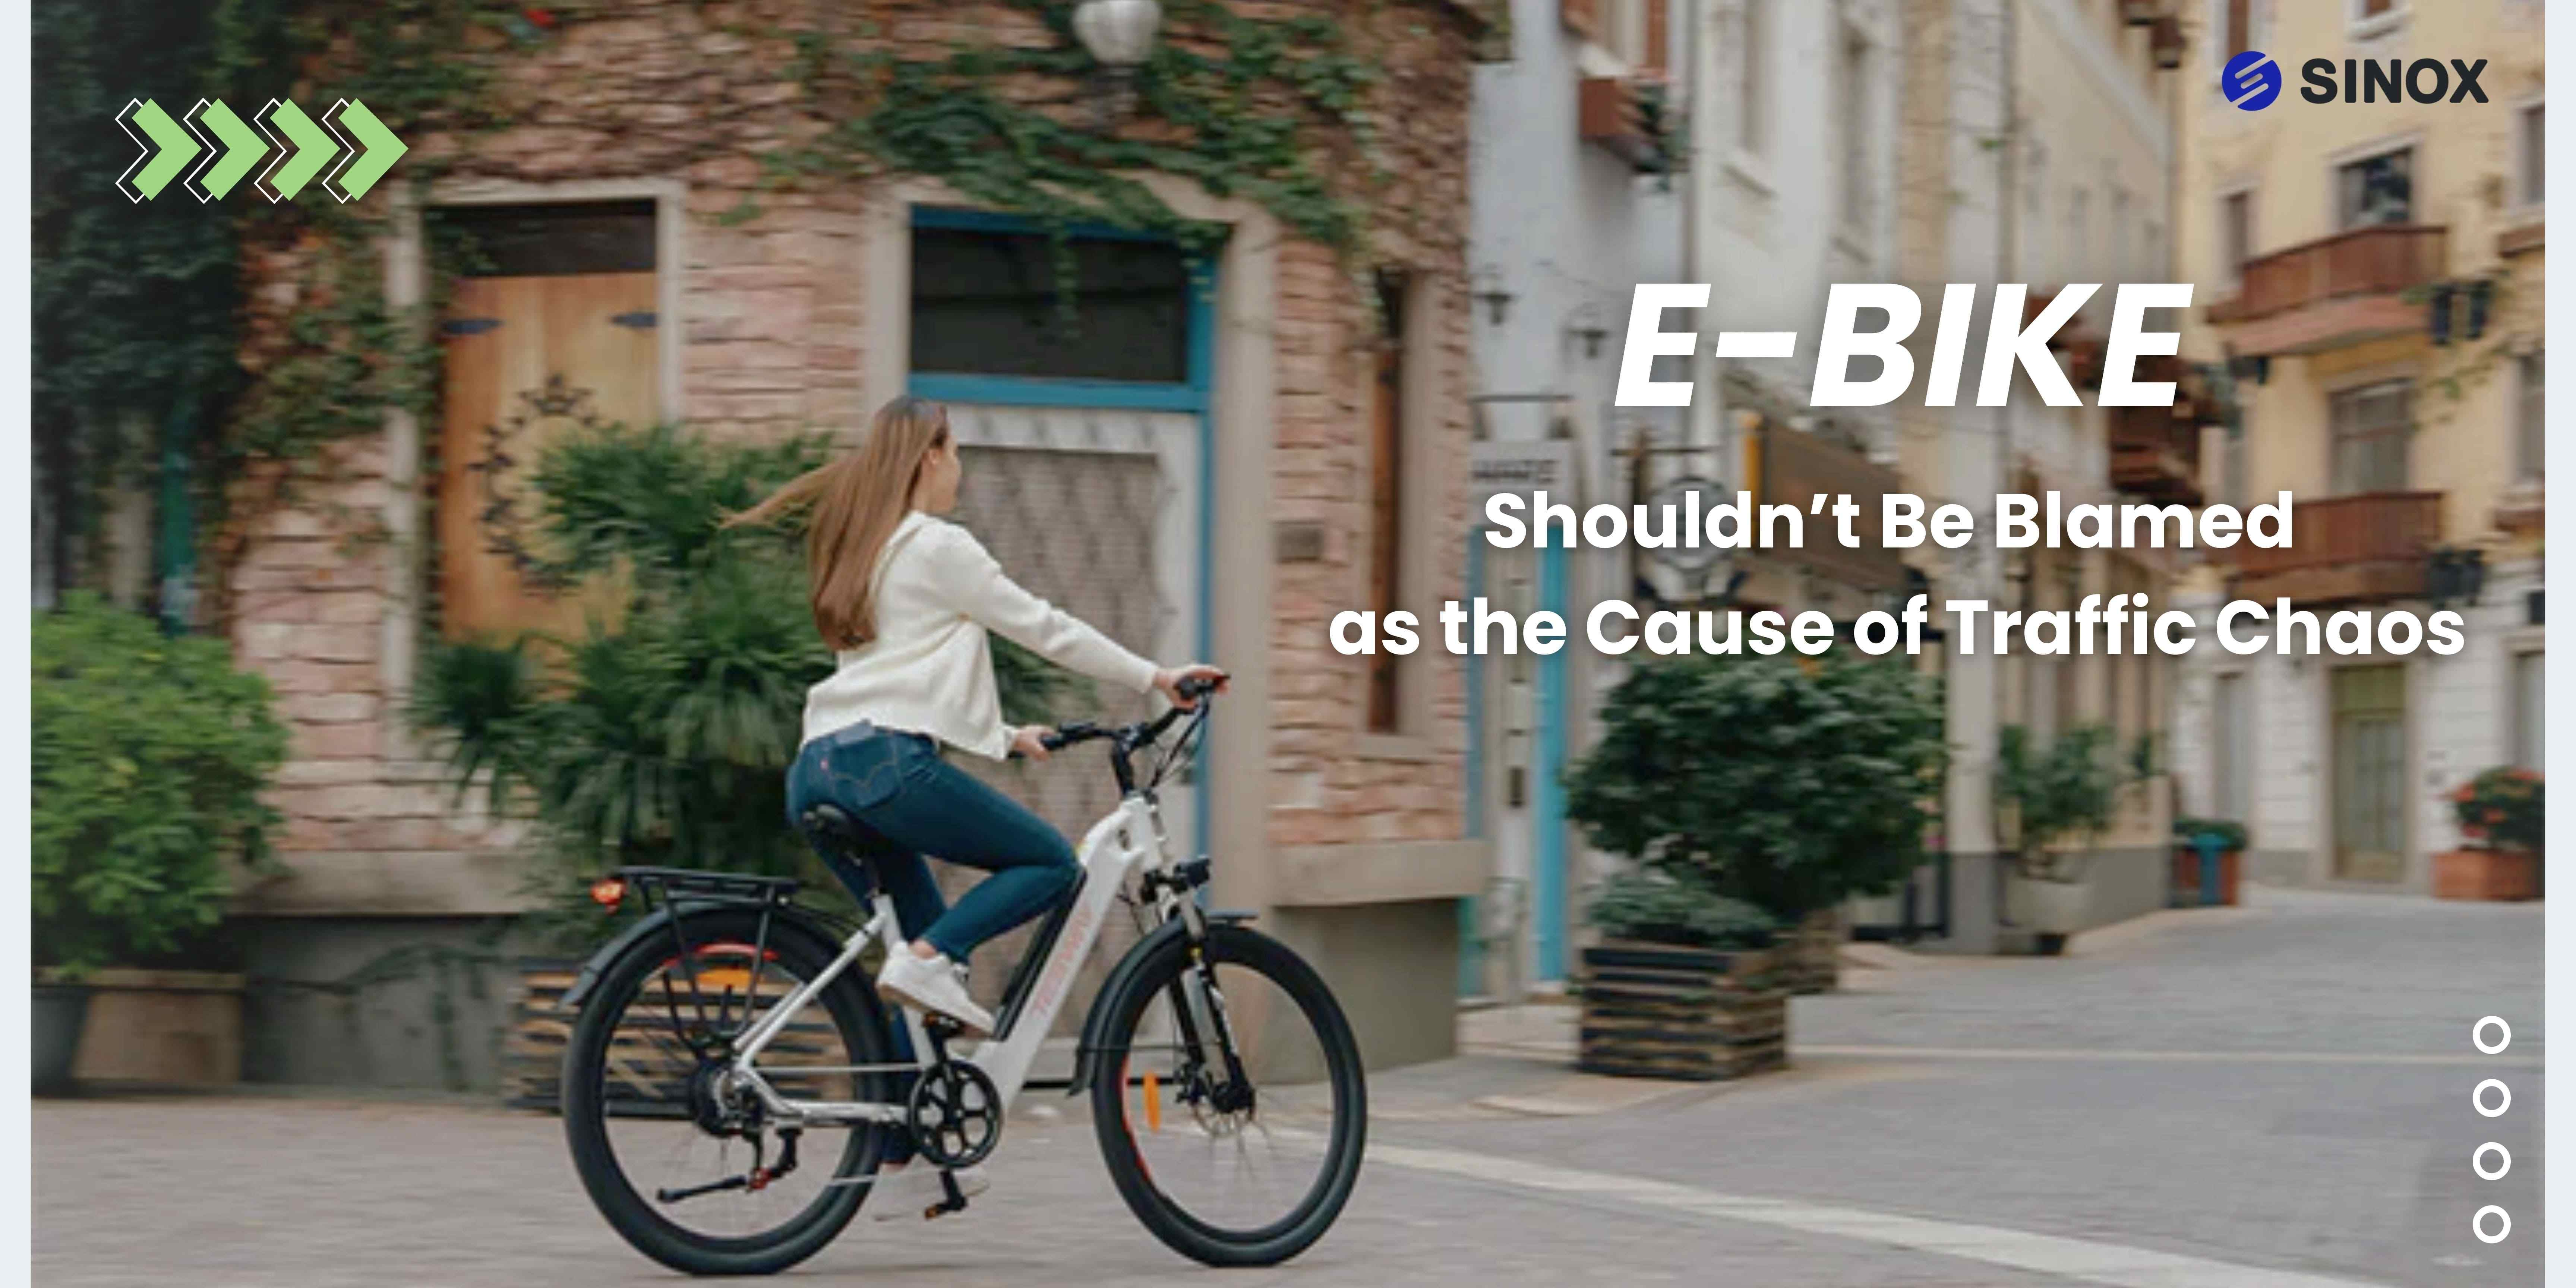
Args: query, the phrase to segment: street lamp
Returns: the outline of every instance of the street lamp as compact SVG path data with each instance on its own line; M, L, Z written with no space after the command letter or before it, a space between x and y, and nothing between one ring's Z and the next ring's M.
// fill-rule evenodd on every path
M1109 87L1103 113L1113 119L1125 116L1132 107L1134 71L1149 57L1163 12L1157 0L1082 0L1073 13L1071 26L1085 48L1106 71Z

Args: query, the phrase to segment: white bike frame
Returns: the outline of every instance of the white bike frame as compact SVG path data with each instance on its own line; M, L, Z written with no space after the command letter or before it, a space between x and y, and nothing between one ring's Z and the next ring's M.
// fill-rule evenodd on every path
M1015 1099L1069 994L1079 966L1095 947L1105 918L1130 877L1140 870L1169 874L1174 867L1160 813L1152 798L1142 791L1125 794L1116 809L1089 829L1076 855L1085 877L1073 908L1003 1037L981 1041L961 1062L975 1066L992 1080L1001 1106ZM755 1066L760 1052L809 1004L854 964L872 942L896 952L904 947L891 899L880 889L874 897L872 915L846 942L843 951L814 978L799 985L746 1030L729 1072L736 1085L750 1090L773 1117L808 1124L905 1123L909 1108L901 1103L802 1101L780 1095ZM913 1062L821 1068L795 1067L796 1075L914 1071L931 1067L930 1047L920 1011L906 1005L901 1012L914 1056ZM1177 915L1190 921L1194 933L1204 931L1203 914L1196 902L1166 885L1156 899L1160 922Z

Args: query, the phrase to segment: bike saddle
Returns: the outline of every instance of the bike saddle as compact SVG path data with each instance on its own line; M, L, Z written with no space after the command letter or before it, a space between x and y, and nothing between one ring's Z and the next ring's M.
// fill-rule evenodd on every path
M818 803L808 807L799 815L798 826L811 844L824 853L844 859L857 872L872 873L869 858L884 847L884 842L868 827L834 805ZM867 896L866 891L856 891L863 903Z

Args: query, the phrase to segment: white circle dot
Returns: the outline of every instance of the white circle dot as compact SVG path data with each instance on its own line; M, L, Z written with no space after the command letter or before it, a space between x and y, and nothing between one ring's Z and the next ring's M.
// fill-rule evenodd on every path
M2472 1168L2481 1179L2493 1181L2504 1178L2510 1171L2512 1160L2508 1149L2497 1142L2487 1142L2478 1147L2473 1153ZM2493 1171L2489 1171L2483 1161L2489 1151L2496 1153L2502 1160Z
M2480 1053L2492 1055L2503 1053L2510 1045L2513 1036L2509 1024L2501 1017L2491 1015L2480 1018L2473 1027L2472 1043ZM2501 1036L2492 1047L2485 1042L2483 1034L2490 1024L2501 1030Z
M2490 1245L2503 1242L2510 1234L2511 1222L2509 1214L2501 1207L2489 1205L2479 1209L2472 1217L2472 1233L2482 1242ZM2498 1223L2498 1230L2491 1236L2485 1232L2485 1222L2489 1213L2493 1213Z
M2503 1115L2510 1107L2511 1097L2509 1088L2498 1079L2486 1079L2477 1084L2472 1093L2473 1106L2481 1116L2493 1118ZM2495 1089L2499 1097L2499 1102L2493 1109L2489 1109L2484 1102L2486 1090L2491 1087Z

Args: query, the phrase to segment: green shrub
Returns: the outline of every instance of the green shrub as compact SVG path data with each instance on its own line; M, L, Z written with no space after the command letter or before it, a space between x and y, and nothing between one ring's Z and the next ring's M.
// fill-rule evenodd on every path
M1936 682L1895 665L1861 659L1813 663L1789 658L1696 656L1657 660L1639 667L1611 693L1603 709L1603 736L1568 778L1568 811L1595 845L1789 921L1850 896L1889 890L1923 861L1923 838L1945 759L1942 706Z
M2232 820L2197 818L2177 818L2173 825L2173 833L2178 844L2191 847L2204 833L2217 835L2221 850L2244 850L2248 844L2248 832L2243 824Z
M2450 794L2459 831L2473 843L2483 843L2501 849L2519 849L2539 854L2544 840L2544 780L2538 771L2513 767L2497 767L2484 771Z
M1716 893L1697 883L1649 869L1630 869L1609 877L1594 896L1588 912L1589 920L1607 937L1713 949L1755 949L1769 947L1777 937L1779 922L1757 906Z
M276 815L259 798L288 748L286 732L270 711L266 679L233 669L226 644L208 637L165 637L150 620L87 594L75 594L58 610L37 614L32 638L32 889L34 960L78 972L113 964L145 964L200 937L220 923L228 894L227 860L261 863Z
M2111 752L2117 737L2109 727L2095 724L2066 729L2043 750L2036 748L2027 730L2017 725L2001 728L1993 788L2000 821L2010 821L2017 867L2025 877L2046 880L2076 880L2082 877L2088 854L2052 853L2050 846L2079 838L2087 844L2110 826L2120 789L2127 781Z
M665 427L613 427L567 438L547 451L531 478L541 499L548 574L567 580L615 570L630 589L615 624L593 621L577 640L539 636L450 644L432 651L413 699L412 720L446 742L450 774L461 790L481 779L502 811L533 815L544 840L539 894L588 936L603 925L585 896L590 878L610 866L645 864L820 877L785 818L785 773L800 745L805 691L834 668L810 618L799 534L791 529L722 529L719 521L821 459L824 445L811 439L769 448L714 444ZM995 673L1007 719L1032 724L1072 686L1065 673L996 638Z

